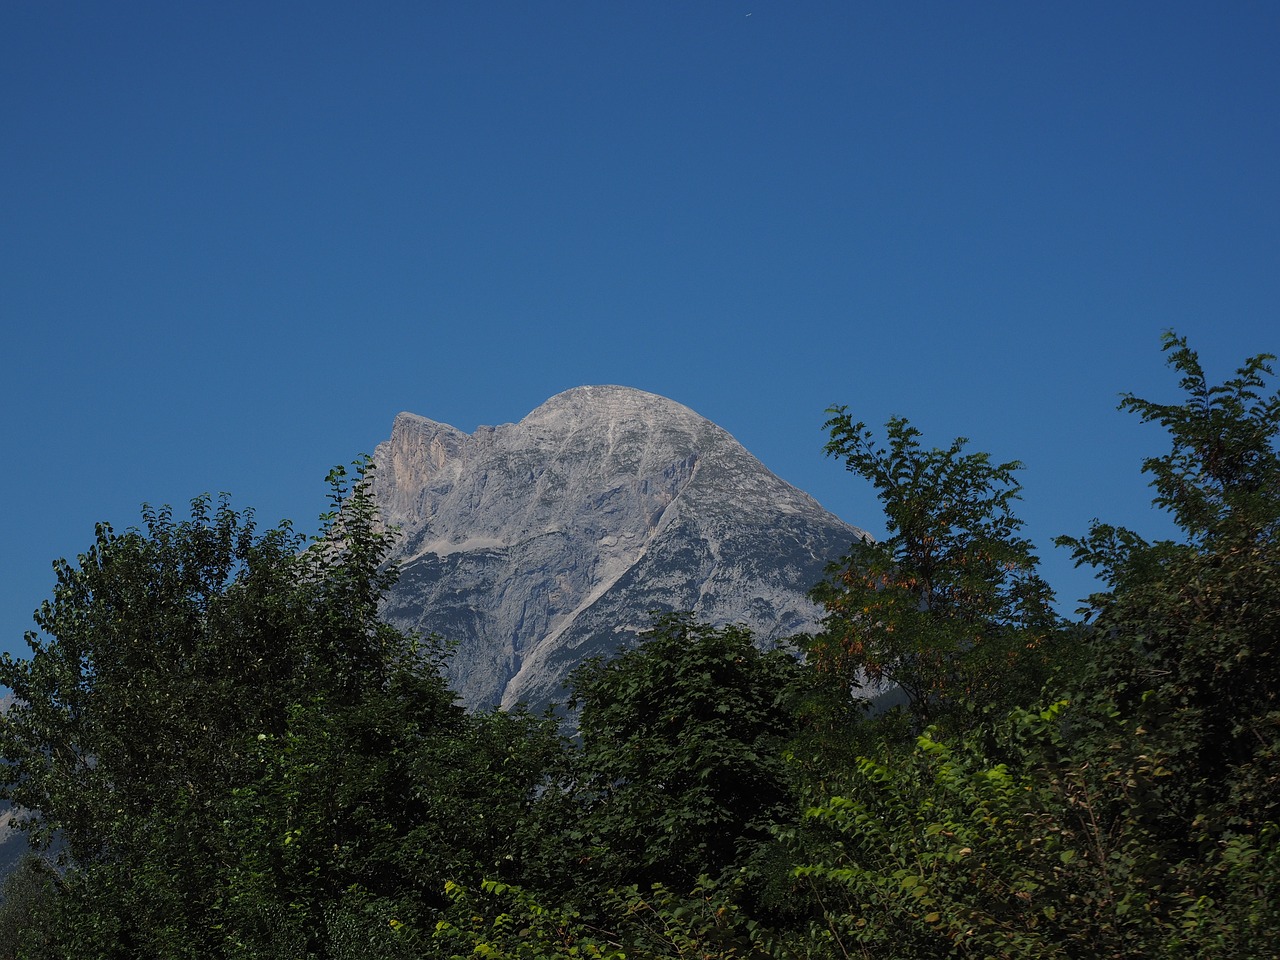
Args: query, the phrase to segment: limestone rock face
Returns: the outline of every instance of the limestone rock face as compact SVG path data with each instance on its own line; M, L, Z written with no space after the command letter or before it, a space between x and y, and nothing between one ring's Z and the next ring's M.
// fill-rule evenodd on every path
M654 611L689 610L710 624L742 623L765 643L815 628L820 615L806 596L828 563L846 553L853 540L865 534L822 509L812 498L773 475L724 430L678 403L638 390L616 386L584 386L555 396L517 423L477 429L472 435L414 414L400 413L387 440L375 449L374 493L384 520L402 530L394 559L402 575L385 602L384 617L401 628L437 634L457 645L450 666L451 682L469 707L540 705L563 698L563 678L584 657L611 654L635 643Z

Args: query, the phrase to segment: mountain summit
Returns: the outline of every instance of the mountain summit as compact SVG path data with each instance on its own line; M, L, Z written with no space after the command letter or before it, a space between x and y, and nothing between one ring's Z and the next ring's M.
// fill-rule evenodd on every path
M839 520L807 495L773 475L726 431L682 405L653 394L621 386L582 386L557 395L514 424L480 428L471 434L408 412L396 416L390 439L375 448L374 492L384 520L403 531L393 558L402 572L387 598L383 615L398 627L437 634L457 645L448 670L455 688L469 706L543 704L562 697L561 685L568 672L585 657L612 654L650 624L650 611L690 610L706 623L744 623L766 642L815 628L820 613L806 596L829 562L842 556L862 531Z

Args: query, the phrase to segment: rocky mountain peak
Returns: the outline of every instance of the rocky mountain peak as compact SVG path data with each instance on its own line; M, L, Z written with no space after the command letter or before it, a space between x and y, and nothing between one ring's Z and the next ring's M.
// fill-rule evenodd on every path
M771 474L728 433L683 405L657 395L622 386L582 386L554 396L517 423L481 428L470 434L409 412L396 417L390 438L375 449L374 491L385 521L402 530L397 556L402 578L387 600L386 616L402 627L440 634L458 645L450 669L455 686L471 706L554 699L565 673L582 658L632 643L653 610L690 610L713 623L743 622L767 640L814 627L818 614L805 596L828 562L840 556L861 532L827 513L810 497Z

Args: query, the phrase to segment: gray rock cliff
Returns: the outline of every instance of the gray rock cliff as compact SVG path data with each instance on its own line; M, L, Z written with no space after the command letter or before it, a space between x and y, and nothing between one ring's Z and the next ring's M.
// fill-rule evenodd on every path
M402 531L393 560L402 571L383 608L387 620L402 628L437 634L456 645L449 678L468 706L542 704L564 698L562 680L581 659L633 645L654 611L690 610L710 624L742 623L766 643L815 628L820 616L806 592L862 532L827 512L812 498L773 475L724 430L675 401L620 386L584 386L553 397L518 423L477 429L472 435L414 414L399 414L389 439L375 450L374 492L384 520Z

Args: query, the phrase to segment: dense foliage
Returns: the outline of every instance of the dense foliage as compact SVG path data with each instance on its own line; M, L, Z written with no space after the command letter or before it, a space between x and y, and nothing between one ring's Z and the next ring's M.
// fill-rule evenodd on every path
M4 796L26 812L26 825L37 845L59 837L69 868L58 877L44 955L86 957L397 956L447 901L443 884L455 877L499 875L510 857L510 825L523 819L557 739L552 730L520 714L470 718L458 707L439 670L439 646L405 637L379 620L376 606L392 575L382 566L390 536L378 528L363 466L352 485L340 469L330 477L334 507L318 540L308 547L285 526L259 534L251 516L199 498L186 521L166 511L144 511L144 527L119 534L102 525L92 548L74 565L60 562L54 595L36 615L42 633L28 635L32 657L0 662L0 679L17 697L0 725Z
M850 555L831 567L829 578L813 591L828 613L825 630L809 647L813 665L847 687L896 688L906 696L908 710L918 728L942 721L957 710L1012 705L1023 690L1043 679L1058 626L1048 585L1038 576L1031 543L1018 533L1023 523L1012 511L1020 489L1015 477L1019 463L992 464L986 453L966 453L963 437L945 449L922 449L919 431L899 417L886 424L888 447L880 447L872 430L853 420L844 408L835 408L826 426L831 433L827 454L845 459L846 467L872 483L884 507L888 537L880 543L867 539L854 543Z
M890 420L883 440L840 407L831 411L829 452L875 488L885 508L889 537L853 545L813 594L828 612L823 632L782 650L762 651L745 630L661 616L640 647L579 667L567 693L578 736L565 740L554 717L461 711L442 679L440 644L401 635L378 620L377 601L392 577L364 474L332 476L334 508L318 541L307 546L285 526L259 533L251 516L201 498L188 521L147 509L142 528L119 535L104 526L77 564L60 563L54 595L38 612L31 657L0 662L17 701L0 722L0 795L24 809L32 839L64 863L27 859L0 891L0 957L420 958L1273 957L1280 954L1280 410L1268 355L1251 359L1225 384L1211 385L1187 342L1169 334L1164 344L1185 396L1165 405L1127 395L1120 406L1167 432L1171 450L1143 464L1182 538L1157 542L1103 523L1059 541L1102 580L1081 623L1061 622L1015 512L1017 463L996 464L961 441L931 450L905 419Z

